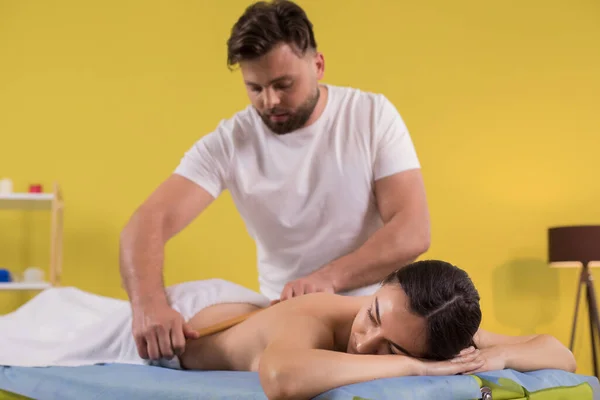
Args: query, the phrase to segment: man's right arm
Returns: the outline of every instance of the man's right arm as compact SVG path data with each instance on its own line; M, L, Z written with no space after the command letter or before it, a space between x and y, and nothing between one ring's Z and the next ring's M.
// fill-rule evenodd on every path
M163 182L133 214L120 235L120 270L123 286L127 293L131 302L134 314L134 333L141 357L154 359L169 355L168 348L175 347L176 353L185 340L179 332L172 332L175 336L170 338L172 343L165 343L171 334L161 335L160 331L166 329L161 321L168 321L170 309L164 288L163 275L164 248L166 243L193 220L213 202L214 198L209 192L190 180L174 173ZM156 343L143 343L141 336L148 336L150 330L156 330ZM154 322L148 310L163 311L163 317L158 316ZM141 316L135 321L135 315ZM160 349L160 355L156 352Z

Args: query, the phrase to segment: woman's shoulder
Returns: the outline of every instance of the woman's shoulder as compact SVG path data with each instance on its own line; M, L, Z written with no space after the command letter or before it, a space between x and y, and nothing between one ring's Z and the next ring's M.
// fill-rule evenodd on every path
M326 292L315 292L291 298L280 302L276 304L277 306L298 307L306 307L324 309L336 309L340 307L348 307L357 302L359 298Z
M351 318L357 313L360 308L361 302L360 298L322 292L317 292L303 295L286 300L271 306L273 311L289 317L308 316L334 322L337 320Z

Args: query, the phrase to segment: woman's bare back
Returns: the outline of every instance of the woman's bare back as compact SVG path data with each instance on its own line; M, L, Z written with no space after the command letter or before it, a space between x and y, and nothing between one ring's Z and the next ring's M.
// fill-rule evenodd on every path
M217 333L187 342L185 351L180 358L182 366L187 369L202 370L224 370L257 371L261 355L270 340L278 334L285 333L287 319L304 315L321 318L330 329L332 335L339 336L338 328L351 322L359 306L360 300L356 298L345 298L341 296L322 293L316 293L295 298L282 302L258 312L259 307L245 303L220 304L206 308L197 313L189 322L196 331L239 316L254 312L249 318L232 327ZM346 343L336 343L334 347L344 348ZM333 342L344 342L344 337Z

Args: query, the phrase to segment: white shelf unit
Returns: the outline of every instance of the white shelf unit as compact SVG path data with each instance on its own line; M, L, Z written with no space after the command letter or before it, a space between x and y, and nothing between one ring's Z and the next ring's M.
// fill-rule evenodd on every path
M53 286L48 282L0 282L0 291L4 291L27 290L42 290Z
M63 227L63 219L64 203L59 185L55 182L52 193L18 193L0 194L0 210L46 210L51 212L50 247L49 274L49 282L0 282L0 291L17 290L42 290L54 286L59 286L62 272Z

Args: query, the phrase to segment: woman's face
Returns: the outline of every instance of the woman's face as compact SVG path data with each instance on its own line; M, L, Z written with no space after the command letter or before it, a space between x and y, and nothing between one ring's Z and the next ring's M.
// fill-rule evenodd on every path
M419 358L423 358L427 352L425 332L426 322L424 318L410 312L409 301L403 289L398 284L388 284L379 289L371 298L367 304L361 308L354 320L346 352L353 354L393 354L404 355Z

